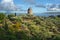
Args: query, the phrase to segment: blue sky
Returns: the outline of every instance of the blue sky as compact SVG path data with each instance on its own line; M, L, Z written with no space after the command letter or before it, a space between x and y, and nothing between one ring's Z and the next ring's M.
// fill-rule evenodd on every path
M15 6L19 8L21 12L26 12L29 7L31 7L34 13L42 13L48 11L57 11L58 10L59 12L60 9L60 0L13 0L14 4L15 5L17 5ZM53 5L56 5L56 7L53 7ZM4 0L0 0L0 4L1 2L2 1ZM57 6L58 4L59 6L58 5L59 8L57 8ZM47 5L48 5L48 6L47 7ZM52 8L51 9L51 7L52 7Z

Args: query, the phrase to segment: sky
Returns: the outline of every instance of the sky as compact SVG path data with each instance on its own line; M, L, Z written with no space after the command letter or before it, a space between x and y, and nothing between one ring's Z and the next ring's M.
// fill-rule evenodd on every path
M33 13L40 13L52 11L60 11L60 0L0 0L0 12L5 11L11 11L16 12L27 13L27 9L31 7L33 11Z

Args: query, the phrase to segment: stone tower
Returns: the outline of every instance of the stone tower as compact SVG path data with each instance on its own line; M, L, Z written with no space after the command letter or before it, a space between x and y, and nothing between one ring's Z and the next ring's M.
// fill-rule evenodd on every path
M32 12L32 8L28 8L28 14L31 14L29 15L34 14Z

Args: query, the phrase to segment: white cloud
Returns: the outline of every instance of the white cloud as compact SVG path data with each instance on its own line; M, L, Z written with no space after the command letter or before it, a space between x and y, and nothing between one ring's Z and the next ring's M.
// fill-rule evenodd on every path
M47 6L46 4L47 11L60 11L60 4L48 4Z
M58 8L49 8L46 10L51 11L59 11L60 9Z
M9 11L13 11L18 10L18 9L14 3L13 0L2 0L0 4L0 10Z
M14 12L16 12L27 11L20 8L23 8L20 6L24 6L20 4L19 5L15 5L13 0L2 0L0 4L0 12L6 11L7 13L10 12L8 13Z
M60 11L60 4L56 4L48 3L46 4L42 4L36 5L36 7L45 8L48 10L46 11Z
M13 2L13 0L2 0L2 2Z

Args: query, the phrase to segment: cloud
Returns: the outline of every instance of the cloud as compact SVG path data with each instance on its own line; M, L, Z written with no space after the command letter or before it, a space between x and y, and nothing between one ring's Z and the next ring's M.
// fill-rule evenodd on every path
M2 0L2 3L7 2L13 2L13 0Z
M60 9L60 4L52 4L47 6L47 11L59 11Z
M56 4L48 3L46 4L41 4L35 5L35 7L44 8L46 8L48 12L49 11L60 11L60 4Z
M56 7L56 4L46 4L46 8L52 8Z
M18 5L19 4L15 5L13 0L2 0L0 4L0 12L11 13L19 13L22 12L20 13L25 12L28 11L23 9L22 8L23 5L20 4Z
M47 11L59 11L60 9L58 8L48 8Z
M35 7L44 8L46 8L46 6L42 4L38 4L40 5L35 5Z
M0 4L0 10L5 11L14 11L18 10L17 6L14 4L13 0L2 0Z
M22 0L25 2L31 4L36 4L35 0Z

